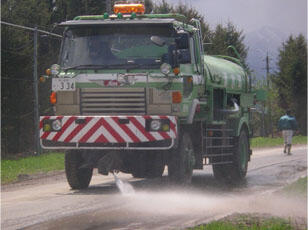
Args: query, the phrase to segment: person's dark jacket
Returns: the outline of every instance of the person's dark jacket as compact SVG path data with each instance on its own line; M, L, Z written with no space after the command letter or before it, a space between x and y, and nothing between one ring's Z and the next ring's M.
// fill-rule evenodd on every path
M279 120L278 125L279 130L297 130L298 127L295 117L287 115L282 116Z

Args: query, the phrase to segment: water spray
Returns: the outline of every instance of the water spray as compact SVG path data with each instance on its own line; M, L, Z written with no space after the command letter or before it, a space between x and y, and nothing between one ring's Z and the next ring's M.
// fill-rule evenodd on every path
M120 172L116 170L112 170L114 171L112 172L115 180L115 183L117 187L123 195L127 195L134 194L135 192L135 191L132 185L126 182L124 182L120 179L119 179L117 175Z

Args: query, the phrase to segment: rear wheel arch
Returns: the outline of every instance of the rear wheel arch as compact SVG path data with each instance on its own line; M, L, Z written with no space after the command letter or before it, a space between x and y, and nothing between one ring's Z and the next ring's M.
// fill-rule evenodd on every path
M242 117L239 121L238 126L236 127L238 127L236 132L236 136L239 137L241 132L244 129L245 130L248 137L250 136L251 131L248 124L248 120L244 117Z
M242 131L245 131L248 138L249 136L249 129L247 124L246 123L242 123L242 124L239 130L238 135L239 136Z
M246 124L243 124L240 128L239 135L234 138L233 162L232 164L220 165L213 165L214 176L219 180L225 183L232 184L236 185L237 184L243 181L246 175L248 166L248 162L250 157L250 153L249 148L250 150L248 128Z

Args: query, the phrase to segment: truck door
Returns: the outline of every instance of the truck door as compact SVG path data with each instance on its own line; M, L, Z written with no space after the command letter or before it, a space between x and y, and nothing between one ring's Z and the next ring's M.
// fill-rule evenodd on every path
M224 118L223 110L225 106L225 94L226 94L224 89L217 88L213 90L213 120L216 121L222 121Z
M194 64L195 70L198 74L203 74L203 64L201 59L202 57L201 53L200 46L199 42L200 40L197 33L194 35L190 41L192 44L190 45L193 45L193 49L191 49L193 52L192 59Z

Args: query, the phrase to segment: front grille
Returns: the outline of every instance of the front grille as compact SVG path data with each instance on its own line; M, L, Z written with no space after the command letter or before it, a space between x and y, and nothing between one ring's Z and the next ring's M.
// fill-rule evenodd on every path
M146 113L146 97L144 88L90 88L88 89L81 89L80 93L81 111L81 115L109 115L113 114L126 115L134 114L143 115Z

